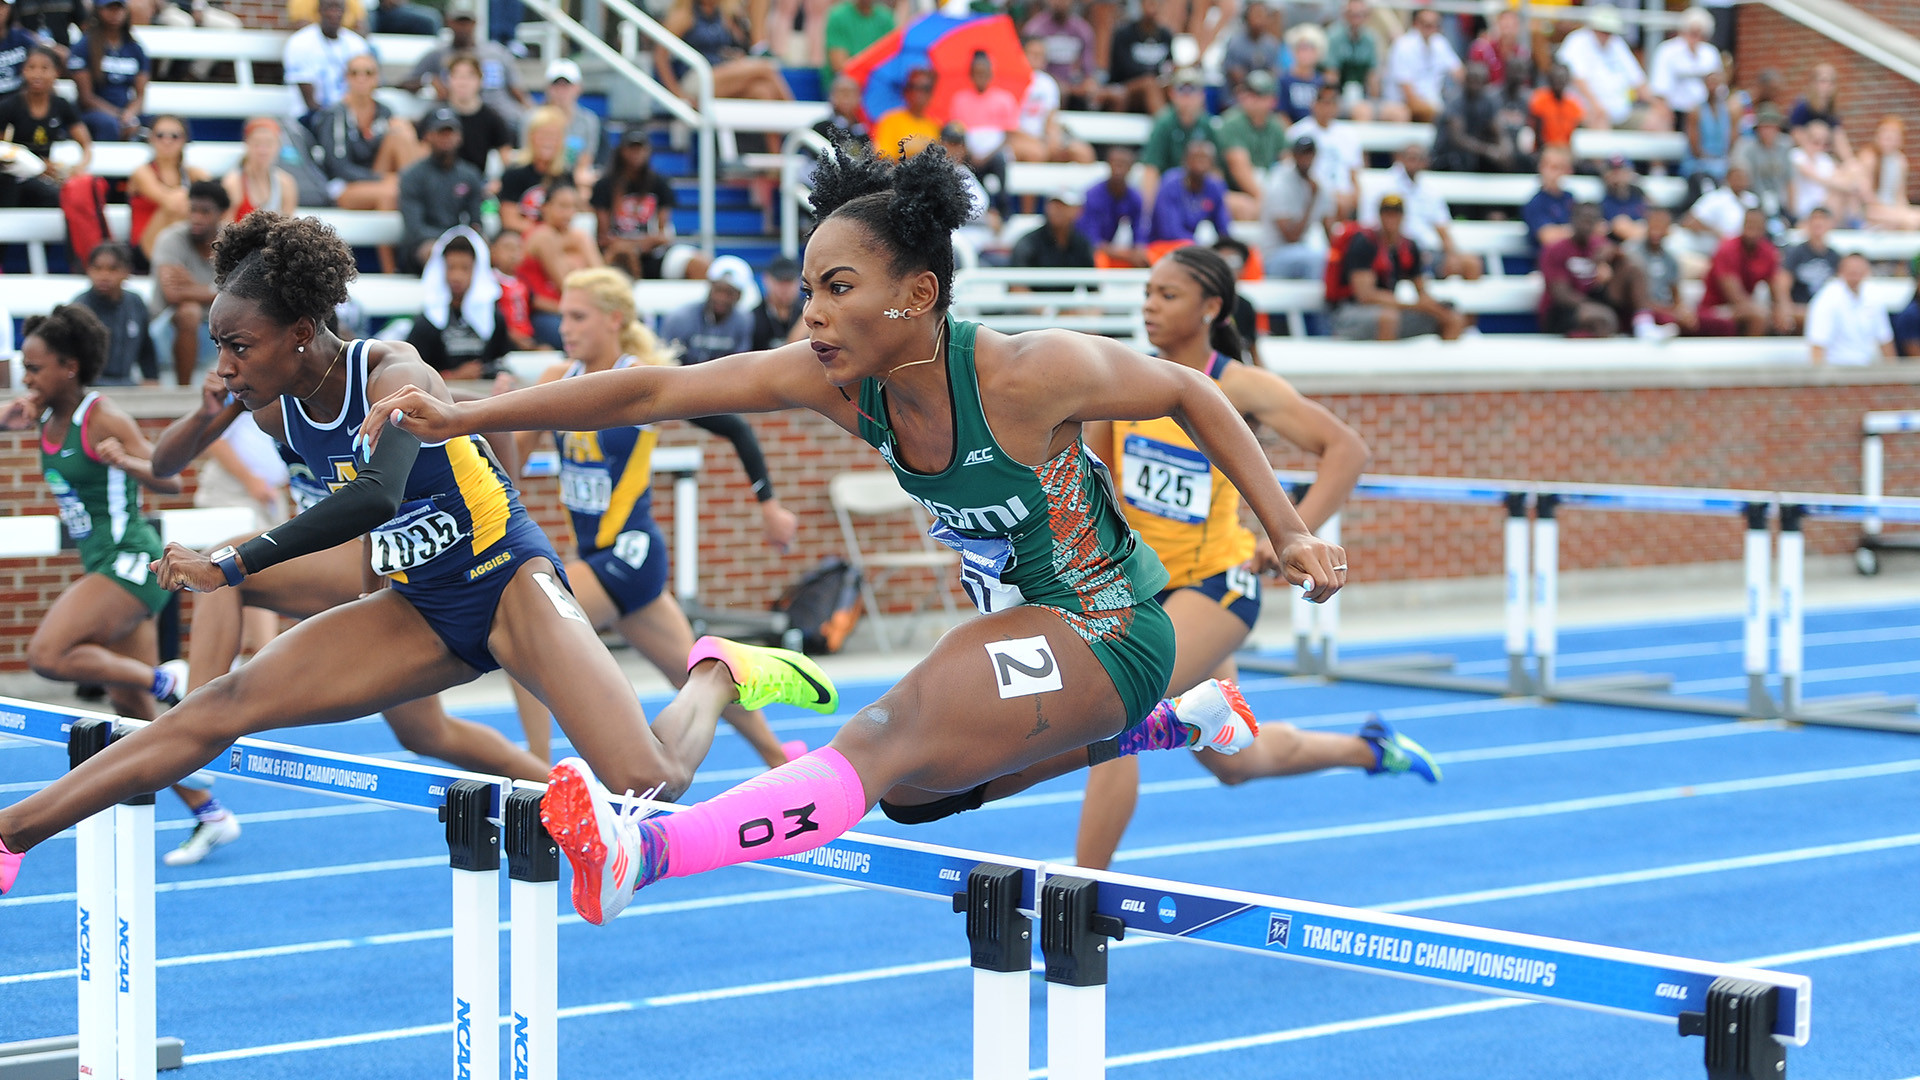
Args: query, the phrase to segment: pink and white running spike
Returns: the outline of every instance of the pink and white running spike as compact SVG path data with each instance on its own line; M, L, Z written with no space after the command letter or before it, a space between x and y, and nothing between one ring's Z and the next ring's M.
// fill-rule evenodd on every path
M1234 754L1252 744L1258 733L1258 722L1234 682L1209 679L1179 698L1175 704L1175 715L1180 722L1198 730L1195 750L1205 748L1224 754Z

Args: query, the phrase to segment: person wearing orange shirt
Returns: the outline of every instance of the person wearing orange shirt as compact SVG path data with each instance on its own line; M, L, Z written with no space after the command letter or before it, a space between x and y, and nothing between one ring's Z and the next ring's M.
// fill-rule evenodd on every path
M909 73L903 95L905 104L882 115L874 126L872 136L875 152L887 158L898 159L914 156L927 146L939 141L941 125L928 114L934 88L934 75L930 70L920 69Z
M1585 111L1579 100L1567 93L1570 77L1569 69L1562 63L1555 63L1549 70L1547 86L1536 90L1529 103L1529 112L1540 146L1571 147L1572 133L1581 126Z

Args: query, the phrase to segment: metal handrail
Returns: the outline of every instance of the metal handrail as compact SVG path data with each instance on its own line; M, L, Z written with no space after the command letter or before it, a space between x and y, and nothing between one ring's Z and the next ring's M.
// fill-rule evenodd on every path
M711 255L715 245L715 222L714 128L711 121L712 73L704 58L649 17L622 0L601 0L604 4L687 63L691 72L696 73L701 107L697 110L670 92L653 77L565 13L553 0L522 0L528 8L628 80L682 122L698 130L700 139L699 200L700 238L702 250Z
M822 158L832 150L830 142L812 128L800 128L789 132L783 141L781 156L782 161L781 206L781 245L783 253L790 258L797 258L799 253L798 235L802 195L812 190L801 177L806 163L798 152L803 145L815 151L816 157Z
M698 139L700 204L699 208L702 248L710 256L714 250L714 194L716 186L717 141L714 120L714 84L712 68L705 57L628 0L600 0L602 5L623 20L623 26L633 26L685 65L695 80L697 109L689 109L683 101L666 93L665 88L649 77L649 83L673 101L675 115L696 130Z

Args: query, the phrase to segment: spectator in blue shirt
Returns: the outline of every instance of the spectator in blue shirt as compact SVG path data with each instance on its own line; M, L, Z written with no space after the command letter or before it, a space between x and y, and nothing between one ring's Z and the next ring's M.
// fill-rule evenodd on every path
M1625 243L1642 238L1645 234L1648 206L1646 194L1634 181L1636 174L1631 162L1622 156L1616 155L1609 159L1605 175L1605 189L1599 205L1604 218L1609 223L1611 235L1616 242Z
M1096 265L1102 269L1148 266L1144 247L1147 237L1146 209L1140 192L1129 184L1128 177L1137 159L1137 152L1130 146L1115 144L1107 150L1109 179L1087 190L1077 226L1095 247Z
M1920 293L1916 293L1915 299L1893 317L1892 324L1897 356L1907 359L1920 358ZM1910 272L1916 281L1920 283L1920 256L1916 256L1910 263Z
M1311 23L1304 23L1287 32L1286 41L1290 51L1289 63L1284 67L1275 69L1278 79L1278 111L1286 116L1289 123L1296 122L1310 115L1319 87L1328 81L1321 61L1326 53L1326 34L1320 27Z
M28 52L41 41L32 34L14 24L12 3L0 3L0 96L11 94L21 89L22 84L21 71Z
M1196 228L1203 222L1212 222L1215 232L1213 239L1230 235L1232 221L1227 203L1227 186L1214 172L1215 149L1212 143L1198 138L1189 141L1185 149L1182 166L1167 173L1157 193L1146 237L1150 252L1159 255L1159 248L1196 240Z
M130 33L130 19L126 0L101 0L88 23L86 35L73 46L68 62L69 73L75 84L77 101L90 132L97 141L115 141L129 138L143 127L142 112L150 68L147 55Z
M1539 173L1541 187L1522 209L1522 217L1527 226L1529 239L1536 253L1548 245L1571 236L1573 231L1571 226L1574 196L1563 188L1564 179L1572 172L1571 152L1562 147L1547 147L1541 154Z

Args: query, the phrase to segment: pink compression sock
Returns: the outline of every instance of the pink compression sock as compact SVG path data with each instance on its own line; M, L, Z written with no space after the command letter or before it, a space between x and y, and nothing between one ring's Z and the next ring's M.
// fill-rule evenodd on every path
M824 746L686 810L644 821L640 825L649 854L649 880L697 874L723 866L792 854L815 848L845 833L864 815L867 805L861 781L853 766L837 751Z

